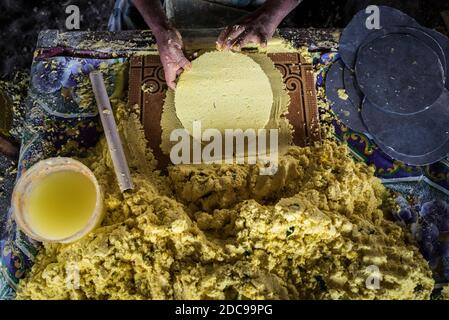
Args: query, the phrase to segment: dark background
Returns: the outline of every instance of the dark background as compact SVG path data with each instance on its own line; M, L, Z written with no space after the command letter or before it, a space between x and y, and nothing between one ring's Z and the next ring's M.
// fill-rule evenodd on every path
M0 0L0 79L11 79L16 70L27 70L30 65L38 32L43 29L54 29L65 30L65 8L71 4L79 5L81 13L81 30L106 30L108 19L114 4L114 0L99 0L95 1L79 0ZM403 1L387 0L305 0L290 16L285 23L286 26L295 27L343 27L354 12L368 4L386 4L400 8L416 18L423 25L445 31L444 24L439 12L449 9L449 0L407 0Z

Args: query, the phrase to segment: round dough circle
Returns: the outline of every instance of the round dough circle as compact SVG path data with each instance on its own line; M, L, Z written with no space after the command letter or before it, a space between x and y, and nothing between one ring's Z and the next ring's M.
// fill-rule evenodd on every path
M204 54L192 62L192 67L189 71L183 72L179 79L175 93L175 103L176 113L184 128L192 134L193 121L201 121L201 130L216 129L223 133L225 129L263 129L270 119L273 102L273 92L268 77L257 63L249 57L241 53L223 52L216 51Z
M368 100L383 110L397 114L407 115L423 111L436 102L443 92L445 83L443 66L436 52L425 43L414 36L407 34L388 34L372 41L361 47L358 53L356 65L356 75L359 86Z

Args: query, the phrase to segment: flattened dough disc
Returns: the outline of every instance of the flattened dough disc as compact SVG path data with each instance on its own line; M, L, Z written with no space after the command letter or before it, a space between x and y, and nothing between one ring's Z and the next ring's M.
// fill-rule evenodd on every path
M444 87L444 70L437 54L428 46L424 42L413 36L400 34L390 34L376 39L361 47L357 56L356 71L356 76L361 90L369 100L372 103L386 111L399 114L411 114L425 110L433 104L442 94Z
M421 29L428 33L431 36L438 42L442 49L446 60L446 71L445 69L446 75L446 87L449 91L449 38L437 31L421 27Z
M434 151L421 156L411 156L396 152L395 150L385 145L380 141L377 138L373 137L373 139L383 152L393 159L401 161L409 165L418 166L423 166L431 164L439 161L445 158L449 155L449 140L444 144L440 147Z
M386 152L389 148L398 153L413 157L419 157L433 152L442 147L449 139L449 92L445 90L441 96L432 107L425 111L411 115L399 115L390 113L383 111L372 104L369 99L365 98L362 109L362 118L372 136L383 145Z
M219 129L223 134L225 129L259 129L264 128L270 118L273 102L273 92L268 77L254 60L244 54L228 52L210 52L203 55L192 62L192 69L181 74L175 93L175 103L176 113L183 126L192 134L193 121L201 121L201 130L212 129Z
M347 93L350 99L353 103L353 104L359 108L361 107L363 100L363 94L358 86L358 84L356 80L354 72L349 69L350 68L345 67L344 70L344 85Z
M365 38L373 32L378 31L378 29L369 29L367 26L367 19L373 14L369 13L366 13L365 10L360 10L354 17L344 30L340 40L339 52L345 65L352 69L354 68L356 59L357 51ZM393 26L419 26L419 24L412 18L399 10L385 6L379 6L379 10L380 28L383 28Z
M445 80L449 75L448 68L447 64L446 53L449 46L449 40L443 35L433 30L428 29L423 27L387 27L372 33L366 37L361 46L362 46L378 38L391 34L407 34L415 37L422 41L432 49L438 56L443 67L443 71L445 74Z
M347 96L345 100L342 96L345 92L345 87L343 79L344 66L341 60L337 60L330 68L326 76L326 95L331 104L332 109L333 111L343 123L352 129L359 132L367 132L367 130L360 115L359 108Z

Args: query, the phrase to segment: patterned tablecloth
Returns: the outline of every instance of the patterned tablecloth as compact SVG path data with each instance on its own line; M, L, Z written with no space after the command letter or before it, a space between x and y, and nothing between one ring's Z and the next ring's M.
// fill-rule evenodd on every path
M93 69L101 69L108 70L106 76L110 93L114 92L114 86L116 75L110 66L123 62L125 58L107 59L103 60L97 59L69 57L54 57L39 61L33 61L29 93L26 103L27 112L25 130L22 137L22 145L18 169L18 176L35 163L42 159L58 155L69 156L78 156L84 153L98 141L101 131L94 101L84 101L83 92L87 88L79 80L87 77L88 72ZM389 158L365 135L352 131L334 120L336 136L339 140L347 142L356 158L376 167L376 174L389 187L406 195L411 196L422 202L437 198L449 200L449 159L426 167L410 167ZM17 227L11 216L11 209L6 214L6 224L0 227L0 251L1 255L0 266L0 299L13 299L18 283L32 265L40 244L25 236ZM323 87L325 75L329 65L339 57L337 53L314 53L314 66L318 73L317 80L317 88Z

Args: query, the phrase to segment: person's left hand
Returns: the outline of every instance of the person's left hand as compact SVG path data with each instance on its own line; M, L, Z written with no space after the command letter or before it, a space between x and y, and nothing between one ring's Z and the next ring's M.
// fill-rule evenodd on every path
M250 43L258 44L262 47L266 47L268 41L273 35L277 27L277 23L269 12L265 10L258 10L253 13L245 17L245 18L235 25L226 27L221 33L217 42L217 50L231 50L240 51L242 47Z
M176 79L182 72L191 68L191 63L185 56L183 52L183 44L181 34L174 28L171 27L154 33L157 41L160 58L164 68L165 78L167 85L174 90L176 86Z

